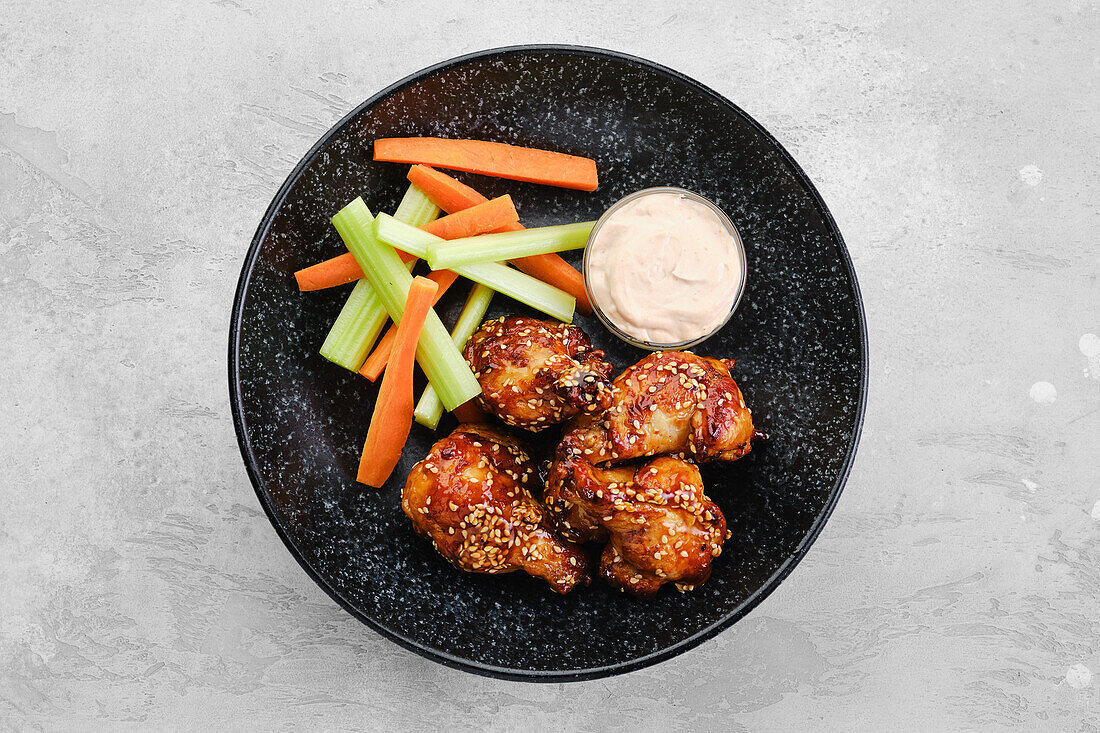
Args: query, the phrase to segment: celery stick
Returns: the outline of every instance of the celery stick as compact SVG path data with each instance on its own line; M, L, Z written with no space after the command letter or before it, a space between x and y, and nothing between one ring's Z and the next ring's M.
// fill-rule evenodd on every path
M575 310L575 300L573 296L542 281L499 263L480 263L452 268L455 273L474 281L480 283L563 322L571 323Z
M334 216L332 221L344 242L355 257L386 311L395 322L400 322L412 277L393 249L379 241L372 233L370 212L361 198L357 198ZM435 388L446 409L451 410L480 393L480 385L433 309L429 312L420 336L416 352L417 360Z
M499 263L480 263L449 268L459 275L480 283L546 314L565 322L571 322L575 307L575 299L570 295L539 280ZM380 241L419 257L424 257L430 245L444 240L431 234L402 223L384 214L379 214L374 223L374 232Z
M361 278L356 284L329 332L320 350L320 354L330 361L353 371L360 369L386 322L387 315L370 284Z
M438 423L442 416L444 408L430 382L425 388L415 407L413 414L414 420L419 424L429 429L434 430L438 427Z
M452 341L459 350L463 349L469 339L481 324L492 298L493 290L484 285L475 284L468 296L465 304L451 333ZM443 411L443 406L430 383L425 389L414 411L414 419L420 424L433 430L437 427Z
M426 259L432 269L450 269L456 266L486 262L497 262L531 256L584 248L595 221L582 223L534 228L512 232L495 233L437 243L428 246Z
M406 225L381 212L375 219L373 224L376 236L383 242L419 258L424 258L430 245L434 243L447 241L428 232Z
M362 366L388 319L387 313L367 280L361 279L357 283L329 332L320 350L322 357L356 373ZM420 226L434 220L440 211L417 186L410 185L396 211L395 218L414 226ZM415 265L415 261L407 265L410 272Z
M440 210L427 196L421 189L414 185L410 185L403 197L397 209L394 214L394 218L414 226L421 226L439 217Z

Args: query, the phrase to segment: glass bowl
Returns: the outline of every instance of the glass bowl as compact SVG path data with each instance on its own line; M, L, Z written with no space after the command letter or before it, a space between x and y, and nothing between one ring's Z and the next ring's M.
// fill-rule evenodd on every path
M606 328L623 341L640 348L652 351L667 351L684 349L698 344L708 339L723 328L736 310L743 296L747 277L747 262L743 243L739 231L728 215L712 201L692 191L676 187L653 187L637 191L622 198L607 209L597 221L590 233L583 257L582 268L586 290L594 312ZM589 273L592 245L605 222L618 210L626 204L644 196L673 193L703 204L715 213L735 242L735 256L739 259L741 276L734 299L728 313L712 330L694 339L672 343L660 343L647 341L631 335L615 324L602 308L595 294L589 286L590 280Z

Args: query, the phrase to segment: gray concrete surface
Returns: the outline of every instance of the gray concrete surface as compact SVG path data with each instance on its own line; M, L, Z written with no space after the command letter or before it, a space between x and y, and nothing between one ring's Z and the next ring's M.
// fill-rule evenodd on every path
M1100 341L1100 226L1100 9L1096 2L915 3L608 3L598 12L559 2L511 3L297 2L91 3L0 1L0 427L0 723L13 729L626 730L1098 730L1100 703ZM681 70L729 96L777 135L815 180L847 238L866 299L871 348L871 393L862 447L838 511L795 574L742 623L681 658L619 678L567 686L506 683L451 671L404 651L355 622L318 590L287 553L259 509L239 457L228 408L224 359L230 301L247 244L270 197L310 144L357 102L402 76L453 55L502 44L580 42L638 54Z

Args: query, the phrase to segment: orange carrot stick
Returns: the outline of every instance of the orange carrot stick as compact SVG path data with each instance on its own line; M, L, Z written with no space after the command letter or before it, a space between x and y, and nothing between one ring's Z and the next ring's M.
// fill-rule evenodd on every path
M493 231L512 223L518 223L519 216L509 194L477 204L435 220L420 227L422 230L447 240L473 236Z
M448 212L457 212L485 202L486 198L474 189L446 174L423 165L415 165L410 168L408 179L419 188L441 209ZM518 259L513 262L519 269L572 295L577 300L577 307L588 315L593 311L585 288L582 275L557 254L551 253ZM496 231L514 231L525 228L516 222L500 228Z
M444 173L425 165L413 165L407 175L408 180L422 190L434 204L449 214L457 212L487 201L487 198L471 187ZM516 229L523 229L522 225L516 224Z
M362 278L363 274L358 264L349 251L344 254L294 272L300 291L311 291L331 287L349 282Z
M362 375L372 381L376 381L385 369L390 359L396 338L397 327L391 324L388 330L379 341L359 372ZM448 270L438 270L428 274L427 278L437 284L437 290L432 303L433 307L458 277L456 273Z
M413 409L413 367L418 338L438 287L436 283L423 277L415 277L409 290L404 311L396 333L391 366L383 380L378 395L357 473L357 481L377 488L383 485L398 463L411 428Z
M333 287L360 279L364 276L361 269L350 251L346 253L295 272L295 275L300 291L311 291ZM406 263L415 258L411 255L398 251L399 257Z
M374 141L374 160L381 161L429 165L509 179L588 191L596 190L598 180L595 161L590 158L487 141L421 137L417 138L383 138Z

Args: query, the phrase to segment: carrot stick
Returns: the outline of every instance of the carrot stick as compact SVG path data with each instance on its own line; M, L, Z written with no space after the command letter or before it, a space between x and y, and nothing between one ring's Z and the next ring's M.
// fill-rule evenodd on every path
M419 138L383 138L374 141L374 160L381 161L429 165L509 179L588 191L596 190L598 183L595 161L589 158L542 150L486 141L423 137Z
M446 212L457 212L485 202L486 198L474 189L446 174L424 165L415 165L410 168L408 179L425 193L434 204ZM587 314L591 314L592 308L584 284L582 275L559 255L551 253L519 259L513 262L519 269L572 295L577 300L577 307ZM514 231L525 228L517 223L511 223L495 231Z
M295 275L300 291L311 291L333 287L361 279L363 275L361 268L350 252L345 253L295 272ZM398 251L399 257L406 263L415 258L411 255Z
M487 201L487 198L471 187L444 173L425 165L413 165L407 175L408 180L422 190L435 205L449 214L457 212ZM515 224L515 229L523 229L522 225Z
M396 327L392 323L390 327L377 344L374 350L364 363L359 373L372 381L376 381L385 369L390 359L396 337ZM448 270L438 270L428 274L427 278L437 284L437 290L432 303L433 307L457 278L457 274Z
M445 239L455 239L474 236L492 231L511 223L518 223L519 217L509 194L474 205L441 218L420 227L423 230Z
M438 287L436 283L423 277L415 277L410 287L403 314L396 333L391 367L382 381L357 474L357 481L376 488L381 487L397 465L411 428L413 407L413 366L418 339Z
M362 278L362 270L349 251L341 255L297 271L295 275L300 291L312 291L351 282Z

